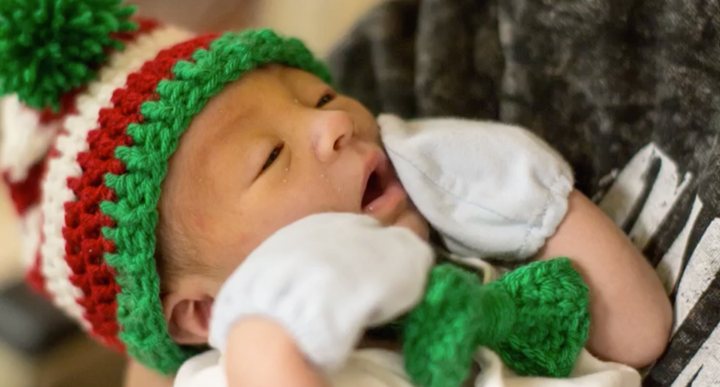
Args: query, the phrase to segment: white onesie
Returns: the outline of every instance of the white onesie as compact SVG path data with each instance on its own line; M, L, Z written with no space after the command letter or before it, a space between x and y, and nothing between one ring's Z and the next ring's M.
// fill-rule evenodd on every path
M517 127L497 123L447 118L406 121L392 115L382 115L378 118L383 143L401 182L418 209L440 235L450 251L459 256L518 260L533 256L554 232L567 211L567 198L573 186L572 171L565 161L549 146L530 132ZM410 386L399 354L377 349L339 352L327 342L312 342L316 332L293 332L295 337L303 337L299 345L307 356L326 372L333 386ZM601 362L585 351L581 354L571 377L567 379L533 378L516 377L489 349L480 348L475 356L483 371L475 379L475 386L640 386L640 376L634 369L620 364ZM212 350L188 360L180 369L175 381L175 387L208 386L226 386L220 352ZM409 274L402 284L403 289L392 289L393 297L382 298L382 309L387 313L372 323L378 324L396 317L387 312L392 311L398 315L419 298L428 265L428 260L407 260L404 264ZM220 306L216 300L210 330L210 345L222 350L226 333L217 327L227 327L232 324L225 310L230 305ZM336 319L347 309L349 314L357 313L346 299L336 305L327 317L340 325L350 323ZM387 280L387 268L379 265L370 265L362 271L374 270L375 274L362 272L379 281ZM222 287L229 293L247 290L232 280L238 277L234 273ZM278 311L280 321L292 321L294 310ZM360 300L378 298L383 294L359 295ZM258 259L255 266L274 264L268 260ZM334 294L333 290L324 287L323 294ZM337 338L343 348L348 345L343 338ZM281 271L277 278L288 279ZM336 366L338 359L342 360L341 368ZM377 287L388 285L378 282Z

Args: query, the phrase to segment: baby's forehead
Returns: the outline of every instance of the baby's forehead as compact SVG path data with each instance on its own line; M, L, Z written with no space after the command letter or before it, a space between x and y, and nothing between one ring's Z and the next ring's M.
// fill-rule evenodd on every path
M187 132L202 130L205 135L210 135L207 131L224 131L236 129L239 123L260 118L273 122L280 118L282 108L277 105L291 101L296 103L305 98L313 98L318 91L330 88L327 84L313 74L297 68L282 65L274 64L256 69L244 74L238 79L225 86L219 93L209 100L199 113L194 117L189 126ZM314 103L314 100L302 102Z
M327 87L325 83L314 75L301 69L277 64L272 64L252 70L244 74L239 78L225 86L217 95L210 99L191 123L209 118L218 119L226 119L230 116L247 117L258 114L257 106L263 104L271 97L286 96L290 94L302 94L312 88Z

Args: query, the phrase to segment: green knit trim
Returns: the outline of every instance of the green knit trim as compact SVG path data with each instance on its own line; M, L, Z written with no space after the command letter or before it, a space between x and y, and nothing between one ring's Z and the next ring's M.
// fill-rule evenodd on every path
M82 86L95 78L98 66L106 61L108 48L122 49L122 43L112 37L113 33L136 30L137 25L129 20L135 8L121 5L122 0L1 0L0 5L0 79L0 95L15 93L26 105L38 108L51 107L57 111L60 105L60 97L65 93Z
M167 172L168 161L177 148L180 138L194 117L203 109L207 102L227 85L249 71L265 64L278 63L308 71L329 82L329 73L324 65L316 59L298 39L281 38L270 30L262 29L225 34L211 43L208 50L200 49L193 54L194 62L180 61L173 68L174 79L161 81L157 88L158 100L145 102L141 108L144 119L139 123L129 125L128 132L134 142L133 146L116 148L115 156L126 165L126 173L122 175L105 175L106 184L116 192L117 202L101 202L100 209L117 222L115 228L104 228L103 235L115 242L116 253L106 255L106 262L116 270L116 280L122 289L117 298L118 307L117 314L121 329L120 338L126 344L129 354L144 364L165 374L173 373L194 351L179 347L169 336L161 307L159 278L154 261L156 242L155 231L158 219L157 205L161 194L161 186Z

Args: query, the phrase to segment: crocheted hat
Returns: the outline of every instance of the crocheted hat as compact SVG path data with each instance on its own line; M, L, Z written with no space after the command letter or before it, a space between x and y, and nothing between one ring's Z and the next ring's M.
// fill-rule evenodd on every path
M146 365L165 373L173 372L194 351L176 345L169 336L161 308L159 279L155 262L157 206L169 160L192 119L214 95L247 72L264 64L278 63L306 70L329 82L329 73L299 40L283 38L268 29L198 36L151 20L132 20L133 9L120 4L121 0L3 0L0 5L0 93L12 95L3 100L3 132L0 166L27 234L25 246L29 282L46 295L101 343L130 355Z

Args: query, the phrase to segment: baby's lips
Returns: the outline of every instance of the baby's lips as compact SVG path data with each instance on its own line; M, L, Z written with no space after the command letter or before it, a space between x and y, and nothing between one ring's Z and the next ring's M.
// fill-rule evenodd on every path
M404 189L397 180L393 180L389 185L384 188L384 192L378 197L363 208L363 212L376 218L384 224L393 224L396 219L400 216L407 206L407 195Z

